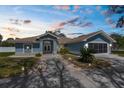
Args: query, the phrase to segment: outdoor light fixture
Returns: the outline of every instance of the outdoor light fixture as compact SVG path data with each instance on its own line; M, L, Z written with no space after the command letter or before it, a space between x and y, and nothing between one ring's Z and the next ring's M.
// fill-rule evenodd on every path
M108 45L111 47L112 47L112 44Z
M88 48L88 44L86 42L85 47Z
M23 65L21 69L23 72L25 69Z
M25 47L28 49L29 49L29 46Z

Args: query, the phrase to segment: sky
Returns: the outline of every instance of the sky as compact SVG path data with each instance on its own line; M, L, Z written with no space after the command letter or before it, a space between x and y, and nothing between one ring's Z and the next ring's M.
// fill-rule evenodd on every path
M72 38L80 35L89 33L97 31L102 30L109 34L115 32L122 34L124 34L124 28L116 28L116 23L120 16L124 15L122 14L114 14L110 15L107 10L108 10L108 6L103 6L99 5L95 6L95 5L90 6L84 5L62 5L64 6L58 5L55 6L51 5L22 5L18 6L14 5L1 5L0 8L0 35L1 33L4 39L11 38L21 38L34 36L43 34L44 33L47 31L56 31L60 30L61 32L65 34L69 37Z

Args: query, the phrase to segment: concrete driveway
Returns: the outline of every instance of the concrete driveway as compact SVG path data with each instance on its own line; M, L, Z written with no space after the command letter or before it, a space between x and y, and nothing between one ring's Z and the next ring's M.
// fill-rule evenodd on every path
M85 88L83 87L90 88L104 88L102 87L108 88L115 87L120 88L124 87L124 58L114 55L98 55L95 57L100 58L106 60L112 63L112 67L99 69L82 69L78 67L75 67L74 64L71 63L65 60L60 56L62 55L54 55L48 54L50 55L44 55L42 56L40 61L38 62L43 65L45 65L47 62L47 71L45 68L45 72L42 73L45 75L45 79L47 79L47 84L50 85L46 87L60 87L59 82L58 74L56 72L56 68L54 63L57 59L58 60L62 63L60 64L65 66L65 68L63 73L64 77L64 87L80 87ZM44 78L41 73L40 75L35 69L31 71L30 70L29 75L25 76L14 77L12 78L0 79L0 87L45 87L44 84Z
M92 79L98 87L109 87L107 88L112 87L123 88L124 86L124 57L120 57L116 55L109 54L107 55L96 55L96 57L107 61L111 62L112 66L112 67L100 69L84 70L82 70L82 73L85 73L88 77Z

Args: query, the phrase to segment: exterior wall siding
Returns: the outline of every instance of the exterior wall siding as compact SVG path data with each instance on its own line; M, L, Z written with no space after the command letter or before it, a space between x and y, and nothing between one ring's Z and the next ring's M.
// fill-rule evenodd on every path
M88 39L87 42L94 41L104 41L108 43L111 43L109 40L102 35L101 34L97 34L99 35L96 35Z
M40 48L33 48L33 53L41 53L41 52Z
M86 43L92 43L90 42L95 43L107 43L107 53L110 53L111 49L109 46L110 42L111 43L107 38L100 34L96 35L88 39L87 41L83 42L75 43L67 44L66 43L65 48L69 49L70 52L76 54L80 54L80 48L85 46Z
M33 53L41 53L40 44L41 43L34 43L33 46Z
M59 46L57 42L55 40L54 42L54 46L53 47L54 49L54 53L57 53L59 50Z
M66 43L65 48L69 49L70 52L76 54L80 54L80 50L82 46L83 47L85 43L86 42L80 42L78 43L67 44Z
M16 52L19 53L23 53L23 48L16 48Z
M16 43L15 45L15 49L16 53L23 53L23 43Z

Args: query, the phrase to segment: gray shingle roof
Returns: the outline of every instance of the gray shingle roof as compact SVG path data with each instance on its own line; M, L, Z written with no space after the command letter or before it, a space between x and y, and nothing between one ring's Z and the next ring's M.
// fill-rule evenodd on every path
M96 32L91 33L84 35L82 35L72 39L71 38L63 37L58 37L58 42L61 44L74 43L84 41L91 36L95 35L102 32L103 34L103 31L98 31ZM17 43L36 43L38 38L42 35L38 35L40 36L29 37L27 38L17 39L14 41ZM111 37L109 38L114 41Z

